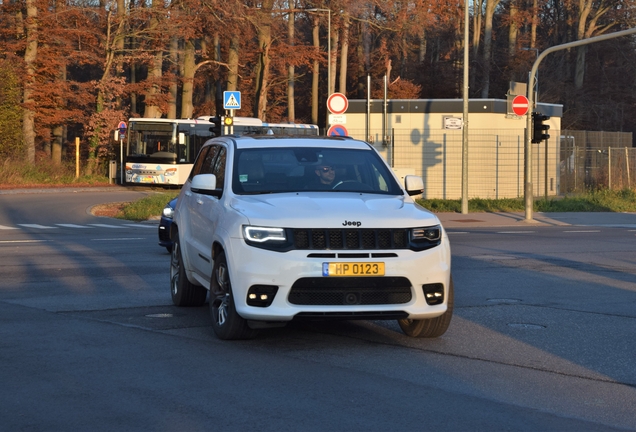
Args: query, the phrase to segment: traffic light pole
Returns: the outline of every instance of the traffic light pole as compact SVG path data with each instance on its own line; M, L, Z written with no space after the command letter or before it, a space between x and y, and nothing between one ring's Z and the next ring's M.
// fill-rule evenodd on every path
M559 45L551 47L542 52L537 58L534 63L529 76L529 82L527 87L529 107L526 117L526 128L524 152L524 189L525 211L525 222L533 222L533 201L534 203L532 176L532 114L535 110L535 104L533 92L534 87L539 64L549 54L558 51L624 36L630 35L636 33L636 28L626 30Z

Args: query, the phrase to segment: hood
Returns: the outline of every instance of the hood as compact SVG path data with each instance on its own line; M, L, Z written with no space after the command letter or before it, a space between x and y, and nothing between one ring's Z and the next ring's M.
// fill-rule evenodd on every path
M413 202L412 198L405 196L389 196L343 192L339 193L329 192L300 192L293 193L246 196L236 196L231 202L231 207L247 217L250 224L291 228L386 228L408 228L418 226L432 226L440 223L437 216Z

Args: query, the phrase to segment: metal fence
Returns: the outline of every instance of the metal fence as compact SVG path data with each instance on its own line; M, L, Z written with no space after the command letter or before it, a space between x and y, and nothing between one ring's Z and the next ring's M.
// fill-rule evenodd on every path
M400 133L392 132L389 140L384 143L381 134L375 135L373 145L387 160L399 176L414 174L422 177L425 185L423 198L456 199L461 198L462 170L462 130L423 131L413 130L409 133ZM482 130L470 129L469 134L468 167L468 198L484 198L489 199L516 198L524 195L524 139L523 130L491 130ZM558 140L552 138L548 144L533 145L532 162L532 171L535 195L558 195L558 167L559 163ZM364 131L349 131L349 135L364 140Z
M636 187L636 148L627 148L609 147L602 149L591 149L564 145L561 150L562 158L560 169L561 189L561 194L580 192L591 189L605 188L615 190Z
M551 138L546 142L532 145L532 180L534 197L553 196L600 187L619 189L636 186L636 148L612 147L620 143L631 143L631 133L610 132L556 131L550 130ZM399 176L414 174L422 177L425 185L423 198L461 199L462 169L462 130L420 130L414 129L407 133L393 131L384 141L381 132L372 128L373 145L391 165ZM494 199L523 197L524 192L524 129L497 130L469 129L468 150L468 198ZM349 130L349 135L359 139L365 139L365 130ZM588 148L579 147L578 142L585 143ZM604 147L589 148L592 144Z

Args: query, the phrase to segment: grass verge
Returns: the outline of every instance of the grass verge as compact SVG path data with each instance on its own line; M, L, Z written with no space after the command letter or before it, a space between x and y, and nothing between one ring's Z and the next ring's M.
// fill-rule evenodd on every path
M174 192L158 193L152 194L134 202L128 203L121 207L119 211L114 216L115 218L137 221L147 220L153 217L159 217L167 203L178 195L178 191L172 191Z
M617 191L604 190L590 191L584 194L548 199L535 200L533 211L542 212L636 212L636 191L629 189ZM477 198L469 200L468 207L469 212L520 212L525 210L525 203L523 198L513 199L483 199ZM422 199L416 201L422 206L434 212L461 212L461 200Z
M53 164L50 160L42 159L37 160L34 164L30 164L24 161L8 158L0 163L0 187L38 187L43 186L47 187L69 185L77 186L80 185L87 185L91 186L100 185L109 185L109 179L104 175L81 175L77 179L75 176L76 172L74 163L64 162L60 164Z

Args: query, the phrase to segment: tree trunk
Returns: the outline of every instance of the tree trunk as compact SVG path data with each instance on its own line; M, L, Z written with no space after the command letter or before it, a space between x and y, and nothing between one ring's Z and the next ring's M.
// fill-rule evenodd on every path
M473 57L477 58L479 50L481 37L482 11L483 5L483 0L474 0L473 23ZM466 2L469 0L465 0Z
M532 12L531 31L530 47L535 48L536 46L537 28L539 20L538 19L538 0L533 0Z
M312 124L318 124L318 102L319 80L319 64L318 60L314 60L313 64L312 83ZM313 46L318 53L320 51L319 36L319 19L316 17L314 17L313 22L312 32Z
M501 0L487 0L484 24L484 48L482 62L483 60L483 81L481 93L481 98L488 99L490 81L492 41L492 32L493 18L495 10L500 1Z
M346 86L347 80L348 54L349 43L350 17L346 11L343 15L343 30L341 47L340 60L339 90L340 93L347 95L347 90Z
M293 63L288 66L287 98L288 112L288 122L295 122L295 104L294 100L295 96L294 94L295 78L295 69ZM294 12L290 12L288 16L288 37L290 49L293 50L294 44L295 16Z
M26 68L26 74L24 82L23 99L23 104L24 108L22 121L23 137L26 148L27 161L32 164L35 162L35 138L36 138L34 117L36 112L34 110L35 104L32 87L35 82L35 63L37 58L38 38L38 22L37 24L38 10L36 4L36 0L26 0L26 8L27 16L25 24L26 38L26 46L24 55L24 59Z
M228 58L228 64L229 68L227 82L227 91L236 91L238 88L238 68L240 40L238 35L233 32L230 41L229 51Z
M607 2L604 0L599 1L591 0L579 0L578 11L577 39L582 40L592 37L598 29L597 25L598 19L609 11L612 1ZM577 54L575 76L575 88L578 90L582 88L584 83L586 60L587 46L581 46L577 48ZM613 25L610 24L603 27L598 33L603 33ZM596 10L592 10L593 6L595 6Z
M183 70L182 79L183 77L182 92L181 118L192 118L193 110L193 96L194 76L196 71L195 56L195 48L193 40L189 40L184 43L183 58Z
M161 93L162 68L163 62L163 47L157 45L153 59L148 67L148 72L147 79L151 82L151 86L145 94L145 106L144 117L151 118L160 118L162 114L160 109L156 104L155 97ZM152 17L149 26L149 33L152 35L159 31L159 22L156 17ZM163 2L160 0L152 0L151 8L158 13L160 12L163 6Z
M518 8L515 0L511 0L510 5L510 16L508 48L508 55L509 59L513 59L516 55L517 51L517 42L518 34L519 30L517 21L518 17Z
M259 54L256 69L255 79L256 83L255 93L254 116L264 121L266 120L267 96L269 83L270 63L269 50L271 46L271 34L272 16L273 0L264 0L257 14L257 29Z
M427 36L426 29L422 28L420 33L419 42L418 57L420 65L424 65L423 64L426 58L427 44L428 41Z
M61 165L62 148L64 135L64 131L65 127L62 125L57 125L52 131L53 138L51 152L51 158L53 165L57 166Z
M337 30L331 29L331 51L329 54L330 63L329 61L330 72L328 75L330 79L327 95L328 97L335 92L335 84L337 72L337 52L339 37L339 33Z
M170 78L168 107L167 118L172 119L177 119L177 110L178 88L178 82L179 70L178 66L179 60L179 51L178 53L179 44L178 39L173 36L170 41L170 49L169 54L172 74Z

